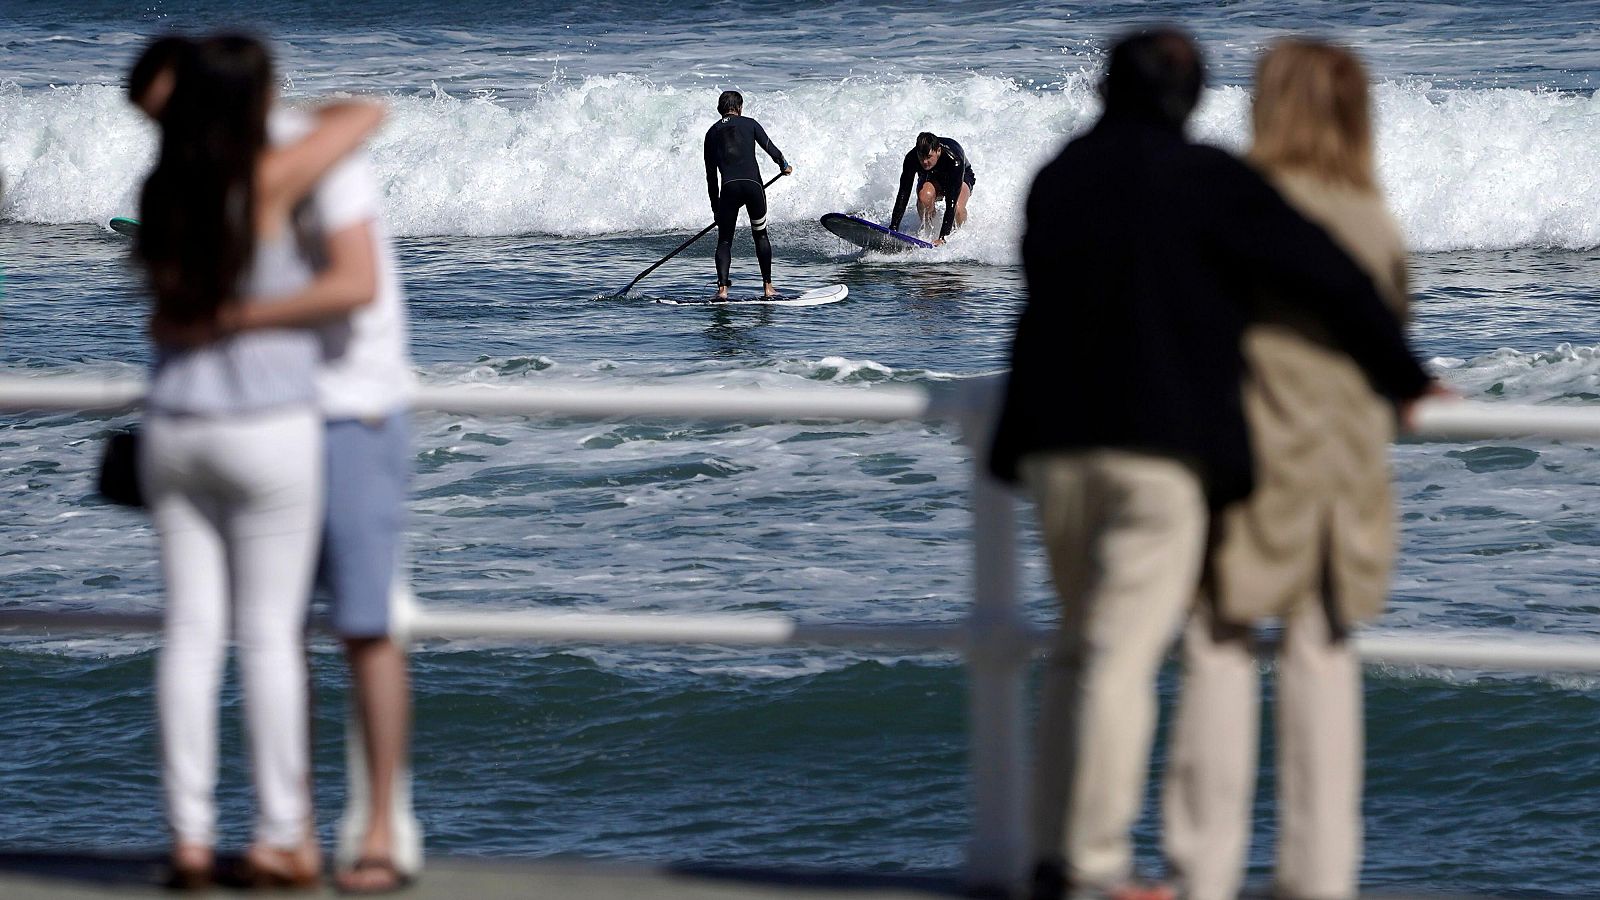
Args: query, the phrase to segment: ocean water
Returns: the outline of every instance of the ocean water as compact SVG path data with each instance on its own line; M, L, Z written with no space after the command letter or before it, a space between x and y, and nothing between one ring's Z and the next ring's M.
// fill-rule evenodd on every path
M146 362L142 292L108 216L132 213L154 134L120 99L120 75L144 40L169 28L252 27L275 38L287 102L347 94L384 97L391 117L371 146L404 265L419 376L436 384L687 384L855 390L966 379L1000 371L1023 290L1016 255L1021 200L1034 170L1097 114L1094 80L1108 38L1135 23L1181 21L1203 38L1213 74L1193 131L1234 150L1248 145L1248 78L1259 49L1286 32L1330 34L1356 45L1374 70L1381 179L1414 251L1415 341L1442 379L1475 401L1600 403L1600 32L1594 3L990 3L417 3L9 3L0 8L0 268L0 365L7 374L137 374ZM432 853L558 855L916 872L958 867L968 823L962 669L949 655L692 648L527 647L457 640L417 648L417 794ZM968 609L967 451L949 426L810 423L743 425L423 415L416 420L411 578L422 601L439 607L651 612L783 611L812 621L954 621ZM1368 886L1592 896L1600 891L1600 686L1593 679L1429 670L1369 671ZM1405 542L1383 631L1484 635L1600 634L1594 572L1600 564L1600 452L1587 443L1401 444L1393 454ZM162 844L151 692L154 639L51 635L0 639L0 847L126 849ZM148 522L92 496L99 439L118 418L0 416L0 607L155 610L161 598ZM849 301L817 309L695 309L648 302L712 289L709 241L660 269L628 301L602 299L708 220L697 148L722 89L736 88L798 170L769 191L779 286L849 285ZM910 259L853 254L814 224L828 210L887 217L901 154L924 128L962 140L978 173L970 224L944 247ZM325 823L337 808L342 666L333 646L317 643L319 797ZM225 841L243 842L250 813L236 730L229 730L222 793ZM1024 602L1041 623L1052 620L1051 595L1032 534L1025 536ZM1258 882L1271 870L1271 765L1263 780L1251 869ZM758 287L747 236L734 258L738 290ZM1148 863L1154 823L1139 832Z

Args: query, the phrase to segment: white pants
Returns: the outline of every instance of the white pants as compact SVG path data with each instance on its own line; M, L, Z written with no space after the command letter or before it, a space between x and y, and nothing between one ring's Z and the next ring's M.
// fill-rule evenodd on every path
M165 794L170 825L177 841L208 845L214 844L218 696L231 614L237 643L258 806L256 840L271 847L290 848L304 840L310 827L307 679L303 635L322 514L322 418L311 406L226 418L150 416L143 429L142 479L160 541L161 564L167 590L164 641L157 676Z
M1308 596L1298 603L1285 622L1277 675L1278 839L1274 895L1299 900L1341 900L1355 896L1360 865L1363 738L1360 665L1350 641L1332 632L1320 596ZM1169 867L1191 900L1228 900L1238 894L1246 862L1257 764L1260 677L1249 628L1215 623L1209 602L1200 603L1185 633L1183 686L1173 732L1163 800L1163 841Z
M1110 887L1130 878L1133 866L1131 832L1145 788L1156 715L1155 679L1164 656L1192 602L1199 575L1208 513L1199 479L1191 467L1173 458L1115 450L1096 451L1037 455L1024 460L1023 475L1037 497L1042 531L1061 605L1059 634L1044 672L1037 743L1033 830L1036 861L1061 861L1073 886Z

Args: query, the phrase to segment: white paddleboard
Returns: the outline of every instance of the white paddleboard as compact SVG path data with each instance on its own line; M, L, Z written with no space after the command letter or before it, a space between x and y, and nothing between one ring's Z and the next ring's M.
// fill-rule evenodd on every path
M848 295L848 290L844 285L838 284L812 290L796 295L780 295L773 297L758 296L757 297L718 299L714 297L706 298L659 298L655 302L669 305L692 306L713 306L762 305L792 307L805 307L825 305L844 300Z

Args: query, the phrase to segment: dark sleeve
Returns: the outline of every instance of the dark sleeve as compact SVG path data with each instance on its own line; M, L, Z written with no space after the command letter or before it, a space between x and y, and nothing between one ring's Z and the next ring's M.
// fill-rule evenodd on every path
M890 225L891 229L898 231L905 213L911 193L913 181L917 166L912 150L903 162L902 171Z
M1303 218L1254 170L1219 151L1213 151L1224 159L1201 176L1216 193L1209 214L1203 217L1211 239L1232 259L1250 271L1261 272L1282 290L1284 300L1297 303L1318 317L1328 328L1339 345L1361 366L1377 391L1395 400L1419 397L1431 380L1408 346L1401 322L1385 305L1372 281L1321 228Z
M704 143L704 161L710 202L714 215L717 208L719 197L719 182L712 130L708 130Z
M780 169L787 168L787 164L782 153L771 141L759 123L754 123L754 136L756 141L778 165Z

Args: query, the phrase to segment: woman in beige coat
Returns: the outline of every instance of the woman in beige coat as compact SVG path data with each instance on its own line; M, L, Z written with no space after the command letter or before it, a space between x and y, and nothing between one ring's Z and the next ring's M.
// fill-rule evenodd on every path
M1270 616L1284 623L1277 678L1278 810L1276 894L1308 900L1355 897L1361 847L1362 708L1360 667L1349 638L1351 627L1383 610L1396 541L1386 453L1395 428L1395 409L1371 389L1358 366L1318 327L1266 292L1244 343L1248 370L1243 392L1258 481L1253 494L1216 517L1206 584L1185 634L1183 686L1164 795L1164 840L1172 871L1190 900L1234 897L1240 887L1249 839L1258 741L1259 676L1252 645L1255 624ZM1406 255L1400 234L1375 185L1366 73L1357 58L1342 48L1306 40L1287 40L1274 46L1259 63L1253 113L1255 140L1250 156L1294 207L1322 227L1369 273L1397 316L1406 317Z

